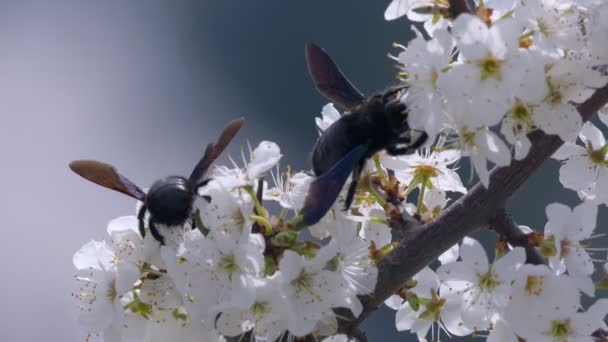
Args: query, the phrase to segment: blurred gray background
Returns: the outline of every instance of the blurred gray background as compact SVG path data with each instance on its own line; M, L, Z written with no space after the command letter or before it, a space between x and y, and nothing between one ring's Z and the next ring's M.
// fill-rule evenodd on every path
M309 152L317 135L313 120L326 102L314 90L304 68L303 44L312 40L325 48L365 93L380 90L393 83L395 68L385 55L393 42L405 43L412 36L407 21L384 22L383 13L389 1L234 1L0 1L0 127L2 242L0 249L0 306L0 341L82 341L85 336L74 321L71 294L74 288L72 254L90 238L104 239L107 222L118 216L134 214L135 201L86 182L68 171L67 164L71 159L94 158L112 163L143 188L167 174L188 174L207 143L214 140L226 121L239 116L246 116L246 125L228 151L235 157L248 139L254 146L262 139L275 140L281 147L285 162L297 169L309 169ZM545 220L544 207L554 199L557 180L555 163L551 162L520 191L509 205L518 221L542 230ZM415 341L414 336L394 330L394 313L383 309L367 321L364 327L371 341ZM572 204L576 200L572 192L560 191L563 201ZM599 231L606 231L601 216Z

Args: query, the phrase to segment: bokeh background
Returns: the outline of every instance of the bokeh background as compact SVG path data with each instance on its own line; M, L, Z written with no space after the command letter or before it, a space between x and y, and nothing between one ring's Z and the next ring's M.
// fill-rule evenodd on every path
M244 115L247 123L227 152L236 157L248 140L254 146L263 139L277 141L284 155L283 164L291 164L294 169L309 169L309 152L317 135L313 119L326 102L315 92L307 75L303 55L304 42L313 41L326 48L361 90L370 93L394 83L395 68L386 55L393 42L406 43L412 35L407 21L384 22L383 13L389 1L310 0L305 2L281 1L98 1L58 0L52 1L0 1L0 208L2 227L0 254L0 341L83 341L84 334L74 321L74 303L69 295L74 289L72 255L85 241L105 238L106 223L117 216L135 214L134 200L88 183L68 171L67 164L71 159L92 158L110 162L143 188L167 174L188 174L207 143L213 141L227 120ZM550 162L508 203L517 221L542 230L545 220L544 207L558 196L569 205L576 202L572 192L558 191L556 163ZM371 341L414 341L414 336L394 330L394 312L382 309L363 325ZM605 231L606 214L601 212L598 231Z

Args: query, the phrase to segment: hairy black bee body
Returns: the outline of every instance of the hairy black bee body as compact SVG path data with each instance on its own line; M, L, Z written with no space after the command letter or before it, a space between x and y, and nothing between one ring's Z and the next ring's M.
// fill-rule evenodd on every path
M190 216L195 198L194 188L186 178L178 176L172 176L156 181L152 186L148 192L145 199L145 203L152 217L159 223L170 226L183 224Z
M346 110L345 114L326 129L316 142L312 154L313 171L318 178L311 183L303 208L303 223L310 226L319 221L331 208L348 178L352 175L344 205L345 210L349 208L354 198L357 183L367 160L379 151L384 150L391 155L411 154L428 140L428 135L422 131L415 139L407 122L407 108L400 100L402 93L408 90L406 86L399 86L377 95L367 97L358 91L324 50L310 42L305 48L305 52L307 67L312 80L320 94Z
M164 237L159 233L156 224L162 224L168 226L184 225L190 218L194 229L196 220L192 218L194 202L198 194L198 189L206 185L211 179L205 177L209 168L231 141L243 124L243 118L230 121L224 128L217 142L207 145L203 156L197 163L189 177L173 176L164 178L153 183L147 194L140 188L116 170L112 165L93 160L75 160L68 165L73 171L88 180L109 189L119 192L143 202L138 214L140 236L145 237L146 231L144 225L146 212L149 212L148 226L151 234L161 244L165 243ZM207 196L203 196L208 201L212 200Z
M366 159L372 156L377 152L385 148L392 149L398 144L409 143L409 135L403 136L404 132L408 135L407 114L405 106L401 103L394 100L396 91L392 90L384 94L374 96L367 100L351 112L344 115L330 126L318 139L313 149L312 157L313 171L318 176L324 173L337 163L349 152L359 145L365 145L367 154L361 159Z

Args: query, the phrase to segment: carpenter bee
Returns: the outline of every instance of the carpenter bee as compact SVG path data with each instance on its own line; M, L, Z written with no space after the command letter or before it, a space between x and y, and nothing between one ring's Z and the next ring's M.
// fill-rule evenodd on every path
M366 161L376 153L384 149L391 155L411 154L428 140L428 135L423 131L415 138L411 137L413 130L409 128L407 121L407 108L399 99L401 94L407 90L406 86L398 86L376 95L365 97L345 76L325 51L314 44L310 43L305 46L305 54L308 71L315 86L321 95L345 109L346 113L323 132L314 145L312 156L313 171L317 178L310 186L303 209L303 223L309 226L319 221L329 210L335 201L348 177L352 172L352 178L345 201L344 209L348 210L354 198L357 184Z
M182 225L192 216L193 203L198 193L198 189L207 184L211 179L204 179L209 168L227 146L242 126L243 119L239 118L232 121L224 128L218 141L207 146L203 156L197 164L188 178L180 176L171 176L155 181L146 194L136 185L116 171L112 165L92 160L80 160L72 161L69 165L70 169L87 180L107 188L120 192L143 202L142 206L138 213L140 235L145 236L144 223L145 212L149 211L149 228L153 237L163 245L164 239L157 229L156 224L162 224L168 226ZM207 197L207 202L211 199Z

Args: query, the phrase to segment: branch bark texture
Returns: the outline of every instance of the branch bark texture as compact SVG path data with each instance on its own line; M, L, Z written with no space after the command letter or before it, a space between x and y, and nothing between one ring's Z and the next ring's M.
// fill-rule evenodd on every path
M408 280L423 268L428 265L449 248L477 229L488 226L499 210L503 208L506 201L563 143L559 137L545 134L541 131L535 131L530 136L532 147L524 160L512 162L510 166L492 169L489 187L478 184L465 195L455 202L436 220L404 236L398 246L379 263L378 283L372 295L361 298L365 310L357 319L341 322L340 330L349 333L356 327L387 298L398 290ZM588 120L608 102L608 86L598 90L584 103L577 107L584 121ZM402 231L404 222L392 219L391 228Z

